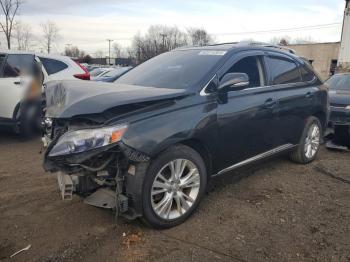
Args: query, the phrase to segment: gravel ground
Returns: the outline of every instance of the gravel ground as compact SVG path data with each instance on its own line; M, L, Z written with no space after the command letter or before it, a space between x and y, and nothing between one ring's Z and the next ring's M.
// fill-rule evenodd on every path
M138 221L130 222L115 219L111 212L86 205L77 197L70 201L61 201L57 191L56 178L44 172L41 167L42 158L40 141L21 142L13 135L0 133L0 261L202 261L350 261L350 153L326 151L323 147L316 162L305 166L293 164L283 157L272 159L256 166L219 178L212 182L208 195L204 199L199 209L186 223L169 230L157 231L146 227ZM10 255L30 244L31 248L9 259Z

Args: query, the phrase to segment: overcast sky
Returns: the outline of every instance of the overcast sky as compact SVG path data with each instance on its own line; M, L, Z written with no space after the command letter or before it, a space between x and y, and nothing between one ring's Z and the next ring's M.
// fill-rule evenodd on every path
M291 1L271 0L214 0L178 0L174 1L142 0L105 0L101 1L93 0L26 0L21 9L19 20L31 25L35 34L40 35L40 23L48 19L56 22L59 27L62 38L56 49L57 52L62 51L66 44L72 44L93 54L98 50L107 51L108 47L107 38L113 39L123 46L129 46L132 38L137 32L144 33L151 24L162 24L172 26L176 25L183 30L190 27L200 27L205 29L214 36L217 42L237 41L251 38L261 41L267 41L275 36L310 37L317 41L340 41L341 24L331 25L325 28L309 30L301 29L286 32L256 33L258 31L263 31L338 23L342 21L345 0L295 0ZM242 32L256 32L248 34Z

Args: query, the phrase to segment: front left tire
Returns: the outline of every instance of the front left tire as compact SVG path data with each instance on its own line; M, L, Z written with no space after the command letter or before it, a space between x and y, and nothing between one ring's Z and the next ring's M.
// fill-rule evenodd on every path
M148 224L153 227L161 229L168 228L181 224L192 214L198 206L204 194L207 183L207 174L205 164L200 154L188 146L180 145L175 145L162 153L155 159L152 162L147 171L143 188L143 220Z

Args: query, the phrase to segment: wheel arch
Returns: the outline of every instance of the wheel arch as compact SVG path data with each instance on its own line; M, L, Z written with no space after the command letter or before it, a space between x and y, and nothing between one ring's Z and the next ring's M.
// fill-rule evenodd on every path
M316 111L316 112L312 114L312 116L317 118L321 123L323 131L327 128L327 114L325 112L321 111Z
M199 153L203 160L205 164L207 172L207 176L208 178L211 176L212 172L212 156L207 146L202 142L198 139L194 138L190 138L192 139L189 139L181 141L178 143L176 144L181 144L189 147Z

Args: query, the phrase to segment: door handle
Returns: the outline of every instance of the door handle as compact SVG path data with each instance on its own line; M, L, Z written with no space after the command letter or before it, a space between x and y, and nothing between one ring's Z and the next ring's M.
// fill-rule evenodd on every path
M270 98L266 100L264 104L264 108L272 108L276 106L277 102L277 101L271 98Z
M19 81L15 81L14 84L16 85L20 85L22 83Z
M307 92L305 96L307 98L311 98L315 95L311 92Z

